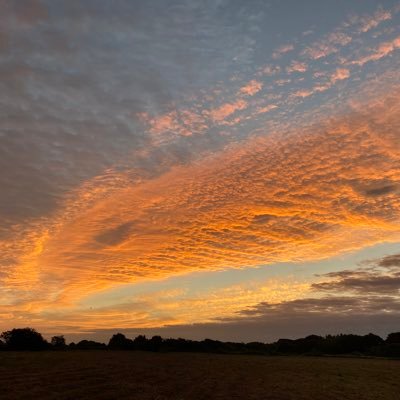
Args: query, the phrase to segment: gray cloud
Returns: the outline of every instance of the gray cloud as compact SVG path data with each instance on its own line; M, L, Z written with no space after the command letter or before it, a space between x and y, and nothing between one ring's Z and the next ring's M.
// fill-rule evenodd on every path
M396 191L397 187L394 185L389 185L385 186L371 189L365 191L365 194L368 196L376 196L385 195L393 192Z
M50 1L30 0L21 2L2 2L0 17L0 47L4 50L0 64L0 106L2 110L2 124L0 134L0 185L3 191L0 200L1 235L7 235L10 226L53 212L65 193L108 168L123 163L151 174L167 169L174 163L182 163L219 143L206 136L197 143L191 139L157 148L151 148L150 139L135 116L141 112L162 112L178 101L182 102L195 91L207 89L217 81L226 77L227 71L235 63L232 59L240 53L246 63L251 61L253 32L245 27L255 25L263 10L254 15L252 8L232 8L237 12L225 14L226 1L200 4L185 1L157 2L150 4L143 2L117 1L111 5L108 1L67 2L62 0ZM144 147L150 154L148 158L134 156ZM236 19L242 21L248 18L246 26L234 23ZM211 59L214 67L208 68Z
M399 267L400 269L400 254L396 254L394 255L387 256L378 261L380 262L377 264L381 267Z
M116 228L112 229L102 233L95 238L95 240L102 244L107 245L115 245L120 243L124 241L129 235L134 224L134 222L127 222L120 225Z
M360 269L353 271L343 271L336 273L332 273L327 276L334 279L333 281L317 283L312 284L312 289L319 291L339 291L360 293L385 294L383 293L395 295L399 293L400 287L400 271L387 271L365 270Z

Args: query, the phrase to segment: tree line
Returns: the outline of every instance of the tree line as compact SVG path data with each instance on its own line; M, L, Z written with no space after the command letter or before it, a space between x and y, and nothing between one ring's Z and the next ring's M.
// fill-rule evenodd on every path
M121 333L114 334L107 344L89 340L84 340L74 343L67 344L64 336L53 336L49 343L39 332L31 328L17 328L4 332L0 336L0 350L99 350L103 349L118 350L134 350L160 352L194 352L240 354L289 355L341 355L345 354L386 357L400 357L400 332L390 333L385 340L377 335L370 333L366 335L345 334L321 336L313 335L297 339L280 339L274 343L251 342L247 343L225 342L208 339L200 341L177 338L163 338L159 335L148 338L142 334L131 340Z

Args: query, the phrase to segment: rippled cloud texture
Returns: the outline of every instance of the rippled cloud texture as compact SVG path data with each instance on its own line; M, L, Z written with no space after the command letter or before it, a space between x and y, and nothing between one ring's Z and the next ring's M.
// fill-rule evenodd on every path
M400 30L400 2L365 2L363 7L340 2L334 10L319 4L311 17L305 8L296 21L286 20L287 12L273 2L249 2L241 5L232 1L198 3L174 1L149 5L120 1L67 2L50 0L1 3L0 60L2 122L0 133L0 300L1 329L24 323L47 331L75 333L106 329L155 328L169 325L184 328L193 323L201 335L208 323L214 329L234 323L249 327L241 340L254 338L258 323L273 314L270 324L281 325L274 318L302 315L306 327L308 309L317 311L322 325L334 307L339 314L351 309L360 319L359 330L365 329L359 305L374 311L374 318L394 318L398 313L398 255L388 255L365 272L356 264L343 271L315 270L306 277L282 275L275 279L214 289L175 287L163 292L155 289L158 282L187 275L196 287L196 273L214 273L238 269L279 268L279 263L314 262L369 248L373 260L375 245L400 242ZM114 295L125 285L131 285L131 295ZM147 292L137 295L137 286L147 281ZM319 326L312 318L309 329ZM296 11L297 3L285 2ZM360 300L360 291L369 295ZM386 274L378 268L390 268Z

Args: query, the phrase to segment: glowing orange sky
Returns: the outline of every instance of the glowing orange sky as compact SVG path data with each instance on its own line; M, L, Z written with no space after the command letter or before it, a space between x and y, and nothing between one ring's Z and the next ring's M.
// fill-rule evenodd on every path
M139 296L134 305L104 300L122 285L155 282L187 274L259 267L285 262L294 263L322 260L380 244L400 242L400 108L399 64L400 33L396 24L400 9L398 5L350 15L330 31L314 33L303 32L303 41L275 43L267 59L248 68L244 61L239 72L232 68L224 79L190 92L183 100L168 98L161 110L150 103L118 115L119 106L137 104L123 92L112 107L114 114L102 121L108 105L91 93L85 102L74 80L63 79L64 92L49 76L46 90L30 89L36 71L14 72L22 81L32 107L33 122L25 127L22 116L12 117L15 104L11 104L4 131L15 129L24 137L27 126L47 136L31 139L5 138L1 145L7 157L15 151L13 174L1 181L4 194L5 213L0 239L0 251L2 255L0 311L5 328L20 322L50 329L52 324L71 332L87 329L154 327L170 324L189 324L227 317L262 302L282 303L308 296L316 279L283 276L268 281L233 286L183 298L185 287L159 291L154 288ZM22 24L27 33L51 24L51 13L34 13L38 19L13 20L13 24ZM92 119L82 124L77 110L75 120L67 120L75 99ZM84 305L88 298L101 294L103 300L96 310L88 312ZM43 98L49 114L43 117L34 98ZM7 38L19 35L10 24ZM31 3L33 9L48 6L46 2ZM82 139L74 124L89 134ZM115 72L103 81L112 86ZM63 126L58 135L52 131L58 124ZM130 144L134 129L141 132ZM104 91L118 93L118 85ZM21 17L21 11L5 10ZM15 96L19 88L7 88ZM63 108L52 110L52 102ZM114 118L113 125L107 130L108 121ZM42 185L36 191L34 179Z

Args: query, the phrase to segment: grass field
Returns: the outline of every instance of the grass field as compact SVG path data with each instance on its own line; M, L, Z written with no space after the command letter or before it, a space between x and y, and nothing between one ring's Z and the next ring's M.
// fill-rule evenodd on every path
M122 352L111 351L72 351L68 352L0 352L0 399L139 399L175 399L179 400L216 399L274 399L345 400L349 399L400 400L400 361L393 360L344 358L285 357L175 353Z

